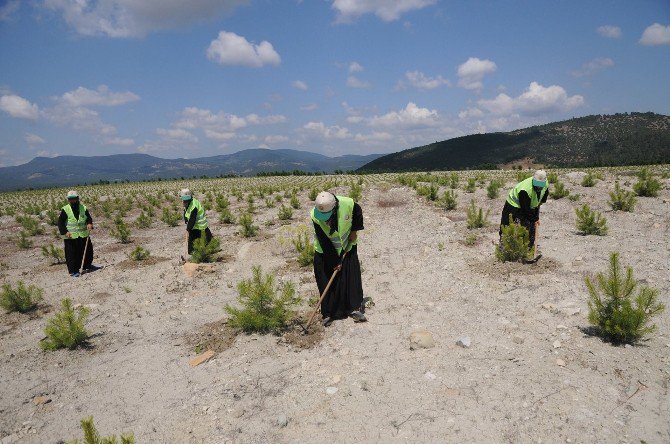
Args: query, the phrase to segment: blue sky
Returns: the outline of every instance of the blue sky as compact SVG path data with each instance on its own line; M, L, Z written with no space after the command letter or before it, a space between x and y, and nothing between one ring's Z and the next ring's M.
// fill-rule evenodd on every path
M0 0L0 166L22 164L37 156L145 153L162 157L197 157L230 153L248 148L292 148L334 155L391 152L467 134L508 130L577 116L636 111L670 114L670 8L669 1L598 1L294 0Z

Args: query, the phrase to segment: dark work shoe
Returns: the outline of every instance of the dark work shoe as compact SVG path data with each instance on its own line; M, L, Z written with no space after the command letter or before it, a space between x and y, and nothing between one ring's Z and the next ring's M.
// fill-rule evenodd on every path
M327 316L323 318L321 322L324 327L325 327L329 326L332 322L332 318L328 316Z
M70 276L73 277L80 277L80 273L78 272L74 272L76 273L71 273Z
M354 322L366 322L367 320L366 316L360 311L353 311L350 315Z
M86 268L86 271L92 272L95 271L102 269L104 267L94 266L96 265L92 265L88 268Z

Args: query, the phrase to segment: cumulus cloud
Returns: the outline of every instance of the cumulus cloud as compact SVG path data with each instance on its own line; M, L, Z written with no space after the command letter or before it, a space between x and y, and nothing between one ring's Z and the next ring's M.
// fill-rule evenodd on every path
M597 28L597 32L602 36L607 38L616 39L620 38L622 36L622 32L620 27L611 25L604 25Z
M662 25L658 23L654 23L645 29L639 41L640 44L648 46L665 45L670 44L670 25L666 26Z
M333 139L342 140L350 138L351 134L346 127L341 127L336 125L332 126L327 126L322 122L311 121L304 125L303 129L309 132L314 133L321 137L325 139Z
M13 117L32 120L37 120L39 113L39 107L36 105L31 103L24 98L17 95L9 94L11 95L4 95L0 97L0 109Z
M129 91L121 92L113 92L105 85L101 85L95 90L91 90L84 87L79 87L73 91L67 92L60 99L69 106L116 106L139 100L139 96Z
M355 61L350 63L348 69L349 73L351 73L362 72L364 69L364 67L357 62L356 63Z
M89 108L81 107L71 107L61 103L52 108L45 109L43 113L46 119L61 126L67 126L77 130L87 131L102 136L110 136L115 135L117 131L115 127L102 121L98 112Z
M247 4L249 0L140 0L44 0L44 6L61 14L66 22L80 34L90 36L105 36L115 38L124 38L141 37L151 32L182 27L200 21L220 17L231 12L241 5Z
M419 71L409 71L405 73L405 79L399 81L396 86L396 89L404 89L407 85L422 90L429 90L437 88L443 85L451 86L450 80L443 78L440 74L436 77L430 77Z
M458 79L458 86L470 90L475 90L479 91L483 88L483 84L482 80L485 75L495 72L497 70L497 66L493 61L486 59L482 60L475 57L470 57L467 61L460 65L457 70Z
M282 61L279 55L274 49L272 44L267 41L263 41L257 45L250 42L243 37L231 32L221 31L216 39L211 42L207 50L207 59L223 65L239 65L251 67L261 67L265 65L278 65Z
M357 77L353 75L349 75L347 79L346 85L351 88L364 89L369 88L372 86L369 82L362 80Z
M347 23L365 14L373 14L387 22L393 21L398 19L405 13L409 11L421 9L434 4L438 1L436 0L333 0L332 8L337 11L337 23Z
M483 99L478 101L479 107L493 114L500 115L508 115L516 113L526 115L537 115L556 112L562 112L571 110L579 107L584 104L584 97L580 95L569 96L563 87L556 85L545 87L536 82L532 82L528 88L519 96L514 98L503 93L499 94L496 98L488 100Z
M30 133L26 133L25 136L25 140L28 145L32 147L40 144L44 144L46 142L43 138L38 135L37 135Z
M167 129L160 128L155 131L158 135L168 139L193 142L198 142L198 138L191 133L181 128L177 128Z
M318 107L318 105L313 103L311 104L305 105L300 107L300 110L305 111L313 111L317 109Z
M440 117L437 111L418 107L415 103L409 102L405 108L398 111L392 111L386 114L379 116L375 116L369 119L369 126L376 127L407 128L405 129L428 127L440 124Z
M610 67L614 66L614 61L609 58L596 58L582 65L580 69L576 70L571 73L574 77L579 77L590 76L595 74Z
M304 81L298 80L296 80L292 82L292 87L296 89L304 91L308 90L308 86Z
M131 146L135 144L134 140L130 138L111 137L103 140L103 143L107 145L126 146Z
M263 139L265 144L270 145L284 144L290 140L289 137L282 135L268 135Z

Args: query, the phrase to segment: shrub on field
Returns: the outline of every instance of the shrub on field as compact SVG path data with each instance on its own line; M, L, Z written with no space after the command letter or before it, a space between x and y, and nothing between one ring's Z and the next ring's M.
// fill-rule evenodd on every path
M172 210L166 206L162 211L161 221L162 221L169 226L173 227L177 226L182 218L182 215L177 211Z
M270 197L266 197L265 200L266 208L268 208L268 209L276 207L276 205L272 198Z
M456 201L457 195L454 190L446 190L443 194L438 203L438 205L448 211L456 209L457 203L457 199Z
M591 210L589 206L585 204L580 208L576 208L575 211L577 217L576 226L579 233L586 235L598 235L602 236L607 234L608 229L607 224L607 220L599 213Z
M500 241L500 245L496 248L495 253L497 259L502 262L512 261L517 262L527 258L529 254L529 233L527 229L521 225L514 223L510 214L509 224L501 226L502 234Z
M43 290L33 285L26 287L22 281L19 281L15 290L8 282L2 286L2 291L0 294L0 306L9 313L16 311L23 313L30 311L37 307L38 302L42 299Z
M557 180L553 185L549 196L556 200L560 199L569 195L570 193L565 187L564 183Z
M53 243L48 246L42 246L41 249L43 256L48 259L52 259L52 263L57 264L62 263L65 259L64 252L61 248L57 248Z
M592 172L588 172L584 177L582 180L581 185L584 187L594 187L597 182L597 178Z
M634 294L638 284L633 277L633 269L628 265L623 273L619 261L619 253L611 253L609 269L607 275L601 272L596 274L595 281L586 276L585 282L589 293L588 305L589 309L588 318L589 322L596 327L601 336L616 343L633 343L656 330L656 325L650 323L652 317L665 309L664 305L658 301L658 290L647 286L641 287L636 295Z
M638 196L649 197L656 197L661 187L661 183L656 179L652 175L648 168L643 168L638 174L638 181L633 187L633 189Z
M493 199L497 198L499 194L499 192L503 185L500 180L491 180L488 186L487 187L487 194L488 198Z
M62 348L74 349L85 342L89 336L84 325L90 311L86 307L80 306L77 310L73 307L71 299L66 298L62 300L62 309L47 321L47 325L44 331L47 338L40 342L40 346L46 350L54 350Z
M93 417L90 416L81 420L81 427L84 434L84 438L82 444L117 444L117 439L115 434L105 438L101 438L94 424ZM120 436L121 444L134 444L135 440L133 434L127 435L123 434ZM70 444L78 444L80 443L76 440L67 443Z
M558 173L554 172L549 172L547 175L547 179L550 184L553 184L558 182L559 181L558 177ZM532 174L528 174L527 176L526 174L526 178L532 176Z
M247 213L243 213L239 219L239 223L241 227L241 233L243 237L251 237L256 236L258 230L257 226L253 225L253 220L251 214Z
M464 189L467 193L474 193L476 189L476 179L474 178L469 178L467 182L467 184Z
M570 202L575 202L579 200L580 200L581 196L580 194L569 194L568 196L568 200L572 201Z
M224 224L233 224L235 223L235 219L231 212L229 208L225 208L220 212L219 217L219 221Z
M478 208L476 207L474 199L472 199L470 205L467 210L467 229L474 229L481 228L487 225L487 221L490 211L489 209L485 214L482 208Z
M620 211L633 212L636 202L636 198L635 193L629 191L623 190L620 186L618 181L616 181L614 191L609 193L610 197L609 204L614 211Z
M215 201L216 207L216 211L220 213L225 209L229 207L230 203L228 199L223 195L218 195L216 196Z
M130 231L127 225L124 221L121 215L117 215L114 221L114 226L110 232L111 236L112 236L122 243L130 243Z
M59 213L57 210L52 208L46 211L46 215L48 223L53 226L57 226L58 225Z
M216 255L220 250L220 242L218 238L212 238L208 243L205 235L203 235L193 242L193 250L191 256L191 262L196 263L210 263L216 261Z
M296 238L291 240L298 254L297 260L300 266L304 267L312 264L314 257L314 247L311 236L306 229L298 231Z
M34 236L44 234L44 229L40 225L38 221L29 216L17 216L15 220L19 223L29 236Z
M138 228L143 229L148 228L150 227L152 222L152 218L143 211L142 210L136 221Z
M129 255L130 258L135 261L141 261L147 259L150 255L150 251L138 245Z
M301 205L297 196L298 195L294 193L293 195L292 193L290 200L290 204L293 209L299 209Z
M226 304L224 309L231 317L227 324L235 328L240 328L246 332L257 332L264 333L278 330L285 327L292 313L291 308L299 303L299 299L295 295L294 285L290 282L286 282L280 287L275 287L275 277L271 272L264 276L260 266L255 266L253 270L253 275L251 279L241 281L238 285L238 303L242 306L241 310Z
M310 201L315 201L316 197L317 197L319 192L318 191L316 188L312 188L309 192L308 197Z
M28 236L26 232L22 230L19 234L19 237L17 241L17 246L21 249L28 249L32 247L33 246L33 242L32 240L28 238Z
M472 232L467 234L464 241L465 245L469 246L473 246L477 243L478 237L476 233Z
M456 173L451 173L449 177L449 187L452 189L457 189L459 184L459 175Z
M291 207L288 207L282 204L278 212L278 219L282 221L290 220L291 219L293 215L293 211Z
M518 171L516 175L516 181L519 182L523 181L529 177L533 176L533 173L529 171ZM549 179L549 175L550 177L552 173L549 173L548 175L548 179L550 183L554 183ZM557 180L557 176L555 176L556 178L556 182Z

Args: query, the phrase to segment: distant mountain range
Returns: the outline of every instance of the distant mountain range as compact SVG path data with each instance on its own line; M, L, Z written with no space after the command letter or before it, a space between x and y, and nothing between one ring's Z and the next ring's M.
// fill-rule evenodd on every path
M469 135L406 150L380 157L361 167L360 172L392 172L491 168L508 166L515 163L543 165L549 167L578 167L670 163L670 117L653 113L625 113L610 115L594 115L507 132Z
M144 154L123 154L91 157L79 156L38 157L23 165L0 168L0 190L4 191L29 188L36 188L52 186L66 186L103 181L137 181L155 179L186 178L206 176L213 177L230 174L243 175L255 175L262 172L295 171L332 173L337 170L350 171L357 169L382 155L346 155L338 157L331 157L309 152L285 149L248 149L233 154L191 159L164 159Z

